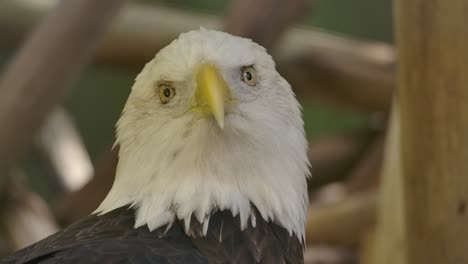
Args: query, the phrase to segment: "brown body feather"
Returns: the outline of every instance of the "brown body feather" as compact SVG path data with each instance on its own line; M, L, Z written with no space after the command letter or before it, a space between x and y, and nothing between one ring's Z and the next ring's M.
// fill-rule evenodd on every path
M276 224L264 221L256 210L256 226L249 225L245 230L241 231L239 217L233 217L229 211L218 211L211 216L206 236L202 236L202 227L196 220L192 220L189 231L190 237L185 234L182 222L177 222L166 232L166 226L150 232L146 226L134 229L134 210L121 208L101 216L91 215L79 221L65 229L0 261L1 264L20 263L150 263L160 264L164 263L179 264L229 264L239 263L246 264L303 264L303 246L301 242L295 235L291 236L287 230Z

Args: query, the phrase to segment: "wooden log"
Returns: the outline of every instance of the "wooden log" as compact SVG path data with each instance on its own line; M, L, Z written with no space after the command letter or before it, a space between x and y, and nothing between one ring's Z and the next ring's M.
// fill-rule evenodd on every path
M128 3L124 7L111 26L108 34L104 35L96 53L96 58L98 62L117 64L133 67L140 67L153 58L158 51L176 38L180 33L199 28L201 26L208 28L221 28L221 23L219 19L212 16L177 10L169 8ZM29 1L4 0L0 1L0 30L7 41L0 42L4 47L12 47L22 40L35 24L55 6L56 1L44 0Z
M51 170L56 177L57 185L61 186L62 192L72 192L81 189L91 178L93 174L93 166L90 158L79 134L70 116L65 109L58 107L52 111L39 131L36 141L36 147L39 151L43 160L48 164ZM53 195L61 195L64 193L57 193Z
M310 212L308 218L307 232L308 236L313 238L307 241L314 244L325 243L337 244L341 246L353 246L360 245L367 232L375 228L378 194L377 190L382 161L383 141L383 134L377 134L362 152L361 158L357 161L349 176L344 183L337 183L330 185L326 185L316 192L311 203ZM342 219L346 219L345 223Z
M366 149L360 159L351 171L349 176L345 179L345 184L347 192L357 192L371 188L377 187L380 181L380 177L382 166L382 161L384 146L384 137L383 133L376 136Z
M352 194L343 198L336 202L328 204L313 204L309 207L309 211L307 219L306 240L309 245L314 244L329 244L349 246L357 245L363 233L375 224L376 204L377 193L375 188L367 191Z
M0 80L0 123L2 127L0 131L0 188L9 171L22 157L32 142L36 133L51 110L62 102L67 90L91 58L93 52L104 32L124 0L107 0L97 2L93 0L77 0L75 1L61 1L33 33L8 67Z
M96 169L93 176L89 182L79 190L63 195L62 197L54 202L53 210L56 218L62 226L66 226L83 217L93 212L99 205L105 197L110 189L114 180L118 157L118 149L116 149L104 153L97 163L96 165ZM73 207L73 211L69 209Z
M274 53L280 70L292 84L297 94L302 98L323 101L331 104L365 112L387 111L390 104L394 83L395 55L391 46L383 43L355 40L313 28L293 28L285 31L276 46ZM201 26L212 29L222 28L220 18L162 7L155 7L136 4L129 4L118 18L97 52L97 60L102 62L140 67L155 56L158 50L166 45L181 33ZM45 0L28 1L2 0L0 4L0 31L7 41L2 41L0 45L12 45L27 33L37 19L52 7L51 1ZM255 38L266 43L277 39L282 35L280 30L268 37L269 32L265 30L265 36L255 36L255 32L239 32L246 27L236 28L228 23L225 27L235 33ZM280 20L284 23L290 21Z
M292 0L288 1L278 0L258 0L254 1L248 0L233 0L229 6L227 16L224 20L224 30L234 35L249 38L262 45L268 50L272 49L276 43L290 25L298 21L307 12L310 5L307 0Z
M443 263L449 264L468 263L468 209L468 93L468 32L466 24L466 12L468 8L468 0L396 0L395 11L396 17L396 36L399 58L397 98L400 106L401 128L401 151L408 253L408 263L414 264L427 263Z
M328 246L324 245L319 246L307 247L304 253L304 264L353 264L357 263L357 258L353 251L349 248Z
M52 214L47 205L38 195L28 190L23 183L23 176L21 172L15 170L8 181L9 187L7 191L3 193L1 202L2 212L0 220L1 228L4 232L4 237L9 251L13 252L38 241L54 233L60 229L54 219Z
M308 157L312 166L311 170L313 177L311 177L308 183L309 187L309 192L312 192L318 188L326 184L338 181L343 180L350 171L360 162L359 157L365 153L368 146L376 136L374 131L363 131L358 133L331 135L333 136L324 136L311 141L309 145ZM359 174L361 178L360 171L355 174Z
M295 90L300 98L310 98L334 105L364 112L375 111L388 111L395 83L395 55L392 47L386 44L358 41L323 33L318 31L313 39L305 40L312 36L306 33L300 38L293 35L287 36L283 45L291 48L282 50L278 55L278 64L280 72L289 80L293 87L300 88Z

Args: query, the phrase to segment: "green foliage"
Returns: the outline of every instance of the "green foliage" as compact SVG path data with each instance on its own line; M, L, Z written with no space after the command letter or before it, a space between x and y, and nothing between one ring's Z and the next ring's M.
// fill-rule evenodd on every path
M73 92L67 101L66 105L73 117L77 125L87 147L93 159L95 159L101 153L103 149L110 148L114 141L114 126L120 114L135 78L139 70L132 71L114 66L104 65L92 65L86 72L73 90Z
M316 9L313 13L305 18L304 22L307 24L361 38L366 38L389 42L393 42L392 7L392 0L365 0L353 1L331 0L318 1Z
M367 119L362 115L320 104L302 101L301 103L303 107L303 116L305 124L305 129L309 138L317 138L324 135L335 134L339 132L342 132L355 130L367 124Z

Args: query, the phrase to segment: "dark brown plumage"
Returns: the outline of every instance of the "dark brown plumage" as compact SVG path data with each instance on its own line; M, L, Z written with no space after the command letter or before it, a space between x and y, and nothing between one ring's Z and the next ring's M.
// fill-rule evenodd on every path
M276 224L265 222L256 210L256 227L249 225L244 231L240 231L239 217L233 217L230 211L218 211L211 216L208 231L206 237L200 236L203 227L193 218L189 231L190 237L185 234L182 222L177 222L166 232L166 226L150 232L146 226L134 229L134 209L121 208L101 216L91 215L81 220L61 231L0 261L2 264L25 263L31 264L37 263L126 263L185 264L189 263L198 264L209 264L233 263L252 264L256 263L267 264L298 264L303 263L303 245L295 235L291 236L286 230Z

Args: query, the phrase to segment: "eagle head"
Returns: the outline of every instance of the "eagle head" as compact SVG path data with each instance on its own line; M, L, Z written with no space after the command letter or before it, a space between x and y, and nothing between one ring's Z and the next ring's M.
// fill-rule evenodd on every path
M274 61L264 48L248 39L237 37L218 31L201 29L184 33L162 50L148 63L137 77L117 126L117 136L116 143L119 147L119 161L115 180L112 189L97 210L98 213L105 213L119 207L129 205L136 208L136 226L147 225L151 230L171 223L176 219L185 221L187 226L193 216L207 227L211 213L220 210L230 210L232 214L240 216L242 229L250 224L255 225L252 206L256 207L265 220L275 222L286 228L289 232L303 238L306 207L308 203L306 181L309 174L309 166L307 156L307 143L304 132L300 106L288 82L276 71Z

